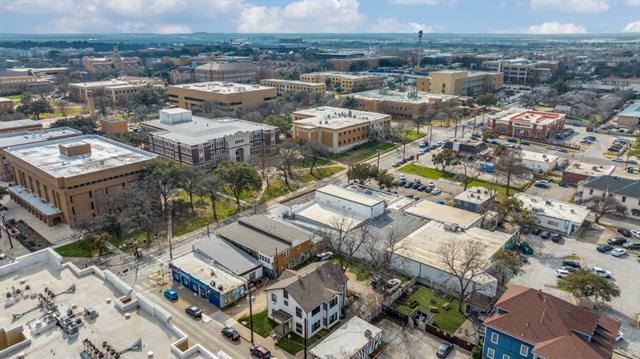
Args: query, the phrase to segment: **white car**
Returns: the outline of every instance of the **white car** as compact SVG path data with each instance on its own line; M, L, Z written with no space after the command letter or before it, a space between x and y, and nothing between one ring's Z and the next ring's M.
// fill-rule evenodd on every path
M611 255L612 255L615 257L619 257L623 256L627 254L627 251L623 248L616 248L611 251Z
M402 173L399 177L399 180L402 181L406 181L406 176L403 174Z
M638 239L640 239L640 230L631 230L631 232L632 236Z
M616 342L618 342L622 340L623 340L624 336L624 333L622 331L618 331L617 335L615 339Z
M611 272L600 267L594 267L596 266L592 267L592 272L593 272L599 276L603 277L604 278L611 278Z
M559 268L560 269L556 269L556 277L561 278L563 278L569 275L571 273L567 270L563 269Z
M0 260L3 260L7 258L5 257L7 257L5 253L1 252L0 253Z
M437 188L433 188L431 192L429 192L433 195L437 195L443 192Z

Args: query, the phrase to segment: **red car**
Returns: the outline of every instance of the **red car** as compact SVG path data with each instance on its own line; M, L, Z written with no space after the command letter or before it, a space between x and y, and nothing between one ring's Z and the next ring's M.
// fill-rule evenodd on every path
M263 346L259 345L255 345L250 348L250 354L254 357L256 357L262 359L270 359L271 355L270 351Z

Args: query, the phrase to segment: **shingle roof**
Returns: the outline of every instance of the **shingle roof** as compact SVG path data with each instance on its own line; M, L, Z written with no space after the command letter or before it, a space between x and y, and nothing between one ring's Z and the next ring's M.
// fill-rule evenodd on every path
M341 293L341 288L349 280L346 276L339 265L330 261L312 263L298 271L288 269L284 271L278 282L266 288L267 291L279 289L286 289L289 295L293 297L298 304L302 307L305 312L309 312L323 303L329 302L336 294Z
M626 178L608 175L601 176L586 180L583 184L584 187L591 188L602 191L607 191L611 193L622 195L630 197L640 198L640 180L634 180Z
M486 320L484 324L488 327L534 345L533 353L548 359L576 358L589 359L611 358L615 337L620 327L620 323L581 307L577 306L551 295L535 289L511 285L494 306L501 310ZM576 333L581 333L592 338L590 342L581 339Z

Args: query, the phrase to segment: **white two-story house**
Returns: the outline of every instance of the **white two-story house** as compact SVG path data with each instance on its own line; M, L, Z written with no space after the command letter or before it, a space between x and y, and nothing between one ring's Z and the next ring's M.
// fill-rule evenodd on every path
M281 337L292 331L299 335L304 337L306 328L306 337L311 337L321 330L329 328L337 324L340 318L345 303L347 292L347 278L342 271L339 265L329 261L313 263L298 271L288 269L283 272L279 281L266 289L268 308L268 316L279 324L275 330Z
M640 219L640 181L637 179L625 178L609 175L601 176L585 180L579 184L577 193L582 203L587 203L589 199L593 197L613 197L626 208L625 216L634 219Z

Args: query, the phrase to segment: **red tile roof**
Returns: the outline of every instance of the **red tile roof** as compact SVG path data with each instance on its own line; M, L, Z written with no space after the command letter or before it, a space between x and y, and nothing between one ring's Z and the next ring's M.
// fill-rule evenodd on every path
M587 309L580 307L538 290L525 287L512 285L494 305L504 313L497 312L487 319L484 324L489 327L518 339L534 345L533 352L547 359L577 358L590 359L611 358L615 337L620 327L620 322L599 315ZM590 342L580 338L576 332L592 338Z

